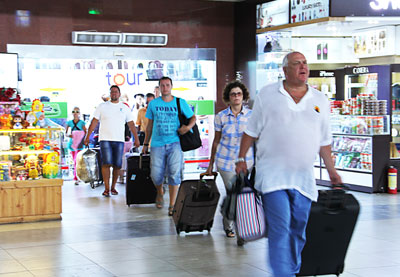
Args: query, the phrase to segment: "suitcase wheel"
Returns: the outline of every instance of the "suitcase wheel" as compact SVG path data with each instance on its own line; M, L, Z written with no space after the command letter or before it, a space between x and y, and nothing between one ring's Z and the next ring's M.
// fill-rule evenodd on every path
M94 189L95 187L94 181L91 181L90 184L91 188Z
M244 244L244 240L238 236L237 239L237 245L239 246L243 246Z

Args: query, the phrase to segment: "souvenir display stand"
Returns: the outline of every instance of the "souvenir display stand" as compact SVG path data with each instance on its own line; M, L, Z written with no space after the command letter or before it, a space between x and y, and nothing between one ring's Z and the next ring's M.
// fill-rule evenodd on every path
M19 97L14 99L16 93L8 95L9 101L2 101L1 94L4 94L5 89L0 89L0 216L0 223L10 223L61 219L62 205L62 189L63 181L60 177L60 145L64 132L63 128L44 118L43 106L39 100L35 101L30 112L24 113L19 108Z

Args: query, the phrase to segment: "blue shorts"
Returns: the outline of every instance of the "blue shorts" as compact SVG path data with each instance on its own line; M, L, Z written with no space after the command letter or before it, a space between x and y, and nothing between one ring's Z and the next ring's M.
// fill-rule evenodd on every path
M124 151L124 142L114 141L100 141L100 149L102 160L102 164L105 165L112 165L113 167L120 168L122 167L122 159Z
M159 147L151 147L150 155L151 161L151 177L155 185L162 185L165 174L167 171L168 183L170 185L178 185L181 183L182 175L182 171L183 153L181 149L180 142L176 142Z

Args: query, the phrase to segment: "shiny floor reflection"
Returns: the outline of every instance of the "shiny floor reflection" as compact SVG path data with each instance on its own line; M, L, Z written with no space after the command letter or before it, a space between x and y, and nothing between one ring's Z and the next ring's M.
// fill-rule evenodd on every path
M87 183L76 186L70 181L66 181L63 190L63 207L62 220L33 223L11 224L0 225L0 276L124 276L272 276L266 263L267 255L267 239L249 243L242 247L236 247L236 240L226 238L222 229L222 218L217 210L213 229L209 232L176 235L173 220L167 216L167 207L158 211L153 205L133 205L129 207L125 204L124 185L118 184L119 195L106 198L101 196L103 186L92 190ZM400 268L400 195L354 193L361 204L361 214L347 255L344 276L397 276ZM225 195L222 182L218 179L221 195Z

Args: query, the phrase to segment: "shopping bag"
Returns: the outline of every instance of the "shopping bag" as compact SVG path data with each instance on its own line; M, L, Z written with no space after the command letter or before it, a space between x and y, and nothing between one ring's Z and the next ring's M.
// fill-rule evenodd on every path
M80 149L82 148L84 144L85 132L81 130L75 130L71 132L72 138L72 144L71 146L75 151Z
M86 148L78 153L77 155L76 170L77 175L79 179L86 183L93 183L93 182L98 180L99 178L99 169L97 159L97 155L96 151L88 148Z
M240 176L238 179L237 185L242 187L241 191L237 194L236 205L236 223L238 235L241 238L245 241L251 241L259 239L265 237L267 228L264 213L264 211L261 198L257 191L251 186L249 181L247 177Z
M180 142L181 148L183 152L194 150L202 146L202 142L200 136L200 135L197 124L195 124L192 129L183 135L179 135ZM180 103L180 98L177 98L177 103L179 122L180 120L180 126L184 125L188 125L189 121L189 119L185 117L183 113L181 112Z

